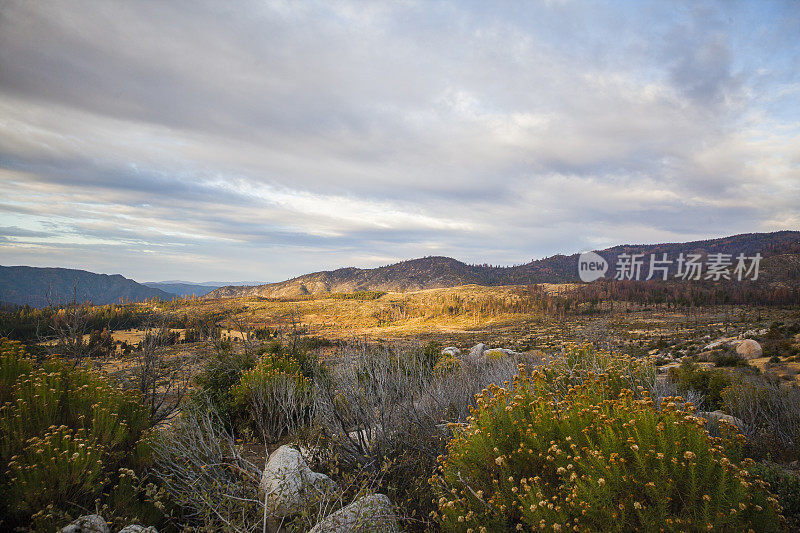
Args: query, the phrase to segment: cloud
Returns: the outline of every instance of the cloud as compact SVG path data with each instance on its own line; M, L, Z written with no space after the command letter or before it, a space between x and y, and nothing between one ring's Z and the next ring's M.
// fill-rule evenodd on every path
M50 2L7 1L0 17L0 225L40 234L1 235L0 253L19 263L59 265L125 273L141 279L279 279L311 270L378 263L436 253L471 261L515 263L553 253L578 251L589 243L678 240L798 227L800 118L796 87L800 86L800 10L792 2L761 7L726 3L625 5L564 2L489 5L456 3L247 2L234 7L219 2Z

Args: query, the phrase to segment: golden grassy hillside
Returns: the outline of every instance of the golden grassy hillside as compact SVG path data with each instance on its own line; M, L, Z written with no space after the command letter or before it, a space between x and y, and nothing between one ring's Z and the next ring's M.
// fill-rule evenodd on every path
M350 295L327 294L316 297L289 299L243 298L183 300L170 303L164 310L190 316L201 316L214 313L228 315L233 322L251 327L287 328L294 323L301 324L311 333L336 338L364 335L371 337L400 337L424 334L462 332L508 325L537 314L537 301L545 294L557 294L567 289L570 285L543 285L540 292L535 293L523 286L491 287L468 285L454 288L433 289L402 293L396 292L367 294L364 299L354 298Z

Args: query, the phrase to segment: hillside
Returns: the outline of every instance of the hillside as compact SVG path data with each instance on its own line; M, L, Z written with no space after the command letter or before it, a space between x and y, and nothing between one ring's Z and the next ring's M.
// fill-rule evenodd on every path
M569 283L578 281L578 253L569 256L557 255L512 267L495 267L483 265L469 265L452 258L442 257L429 257L410 260L373 269L345 268L308 274L282 282L253 286L226 286L208 293L204 298L257 297L281 298L332 292L348 292L369 290L384 291L408 291L450 287L472 284L492 286L540 283ZM599 252L610 264L609 276L613 275L614 259L619 253L666 254L675 259L679 253L698 253L704 256L711 253L744 254L751 256L759 251L766 258L762 265L762 279L775 282L795 282L800 254L800 231L782 231L771 233L753 233L693 242L632 245L619 245Z
M220 288L220 285L214 286L215 285L196 284L180 282L146 282L142 285L153 288L158 289L176 296L189 297L193 295L202 296L216 289Z
M0 302L18 305L29 305L35 307L42 307L52 304L62 304L73 300L82 301L90 301L97 305L119 302L121 298L127 301L140 301L151 298L170 300L174 295L161 290L143 285L118 274L114 275L98 274L82 270L59 268L40 268L24 266L0 266Z

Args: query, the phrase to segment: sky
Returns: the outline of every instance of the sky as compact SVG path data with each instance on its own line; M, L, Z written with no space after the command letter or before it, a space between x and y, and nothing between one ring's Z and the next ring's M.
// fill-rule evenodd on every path
M565 0L518 2L421 1L417 2L277 1L0 0L0 265L60 266L128 276L138 280L280 280L309 272L348 266L371 267L422 256L445 255L470 263L517 264L558 253L569 253L627 243L677 242L753 232L800 229L800 2L585 2Z

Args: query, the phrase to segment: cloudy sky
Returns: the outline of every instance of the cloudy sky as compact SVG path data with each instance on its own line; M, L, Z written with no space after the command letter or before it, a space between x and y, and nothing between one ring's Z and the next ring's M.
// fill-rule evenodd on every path
M310 271L347 266L375 266L424 255L445 255L475 263L512 264L561 252L568 253L618 244L691 240L746 232L800 229L800 2L466 2L114 1L1 0L0 19L0 265L65 266L121 274L140 280L278 280Z

